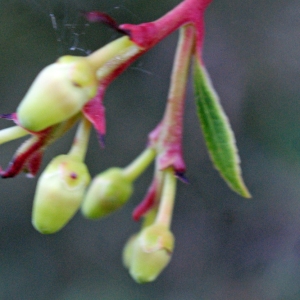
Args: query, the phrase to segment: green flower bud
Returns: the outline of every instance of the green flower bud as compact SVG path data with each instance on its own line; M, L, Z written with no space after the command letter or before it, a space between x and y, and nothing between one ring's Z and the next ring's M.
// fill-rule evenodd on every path
M139 234L134 234L136 235L131 236L127 242L123 250L123 264L128 270L130 267L134 251L135 245L138 235Z
M154 281L157 277L168 264L169 263L174 246L174 236L166 226L159 224L154 224L143 229L136 239L132 241L129 240L129 244L125 246L124 255L124 263L129 269L130 274L137 283L144 283Z
M89 64L86 58L69 56L64 56L55 63L48 66L42 70L33 83L25 96L17 108L17 115L21 126L28 130L35 131L40 131L48 127L63 121L78 113L87 102L95 96L97 88L97 81L95 73Z
M92 183L87 192L81 208L84 216L88 218L93 219L99 218L113 212L125 204L131 195L133 191L133 185L131 181L126 178L121 168L111 168L106 171L100 174L93 179Z
M60 155L53 159L49 164L39 179L33 205L32 220L33 226L40 232L44 234L54 233L62 228L70 220L80 207L86 188L90 181L90 176L87 168L85 164L72 158L72 156L66 155Z

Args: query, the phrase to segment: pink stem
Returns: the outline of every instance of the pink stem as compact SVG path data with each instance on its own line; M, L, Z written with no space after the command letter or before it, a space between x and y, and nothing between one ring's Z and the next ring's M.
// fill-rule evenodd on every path
M201 51L203 42L204 32L204 24L203 19L204 11L208 5L213 0L185 0L169 12L159 19L153 22L138 24L140 25L124 24L119 27L120 29L126 31L132 40L140 46L147 49L151 48L167 36L185 24L192 23L196 29L197 32L196 37L196 43L198 51Z
M130 24L121 24L118 28L128 33L132 41L143 48L136 54L129 59L119 64L105 80L105 82L102 82L100 88L105 92L106 87L130 65L138 58L174 31L178 29L185 24L190 23L196 28L196 47L198 52L201 54L204 34L204 24L203 17L205 9L212 0L185 0L169 12L157 20L152 22L144 23L136 25ZM91 12L94 14L98 12Z
M181 28L180 37L176 53L174 60L167 106L162 122L154 130L149 136L149 142L151 146L156 148L158 155L158 168L161 170L172 166L177 174L180 176L185 172L185 164L182 155L183 116L184 112L184 106L186 89L186 85L191 54L194 43L194 37L195 31L193 26L187 25Z

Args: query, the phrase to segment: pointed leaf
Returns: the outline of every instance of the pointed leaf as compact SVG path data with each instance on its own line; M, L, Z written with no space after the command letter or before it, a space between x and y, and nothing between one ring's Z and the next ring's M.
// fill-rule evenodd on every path
M235 142L234 134L231 128L228 120L219 101L218 95L215 92L209 77L205 68L200 62L195 59L194 68L194 84L197 108L198 114L204 135L205 141L212 160L215 166L229 186L233 190L242 196L247 198L251 197L244 183L241 175L240 162Z

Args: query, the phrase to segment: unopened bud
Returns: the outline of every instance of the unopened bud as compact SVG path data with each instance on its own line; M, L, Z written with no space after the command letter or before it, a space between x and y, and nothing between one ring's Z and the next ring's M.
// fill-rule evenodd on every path
M144 283L154 281L162 271L168 264L170 260L174 246L174 239L173 235L167 227L159 224L155 224L144 228L135 240L131 241L129 239L129 244L125 246L124 259L124 263L129 269L130 274L133 278L133 279L139 283Z
M131 236L128 241L127 241L125 246L123 250L123 256L122 254L123 260L123 264L125 267L125 268L129 269L131 265L133 255L134 255L135 244L138 236L138 234L134 234L136 235Z
M32 220L33 226L40 232L46 234L54 233L62 228L73 216L79 208L81 203L87 186L90 181L90 176L87 168L85 164L79 161L75 160L70 156L66 155L60 155L52 160L39 179L33 205Z
M40 131L48 127L63 121L79 112L88 101L95 96L97 88L97 82L96 75L87 61L84 57L64 56L55 63L50 65L42 70L33 83L25 96L17 108L17 112L18 120L21 126L28 130L35 131Z
M99 218L113 212L125 204L131 195L133 191L133 187L132 182L125 177L122 168L111 168L95 177L92 182L87 192L81 208L84 216L88 218L93 219Z

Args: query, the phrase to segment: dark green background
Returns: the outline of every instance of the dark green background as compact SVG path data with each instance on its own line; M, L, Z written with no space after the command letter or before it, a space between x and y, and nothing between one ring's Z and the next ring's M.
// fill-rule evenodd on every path
M170 265L155 282L147 285L136 285L122 267L121 258L122 248L128 237L140 227L131 220L131 211L142 198L151 180L152 168L136 184L135 194L126 207L108 218L97 222L87 221L79 214L59 233L49 236L39 235L31 225L31 209L36 179L28 179L23 174L14 179L1 179L0 187L0 299L45 300L111 300L151 300L156 299L171 300L298 300L300 296L300 109L300 0L254 0L215 0L206 12L206 33L204 60L236 134L245 181L253 195L251 200L242 199L229 190L212 166L206 151L196 115L191 83L188 88L185 124L184 150L190 185L179 183L172 228L176 238L175 251ZM13 112L40 69L64 54L84 54L70 49L78 41L78 48L93 51L119 35L99 23L88 26L78 16L80 10L101 10L110 14L121 23L139 23L156 19L176 5L180 1L144 0L65 1L19 0L0 0L0 113ZM106 96L107 118L107 141L105 150L100 150L94 133L91 139L87 160L92 176L111 166L124 166L143 150L148 132L152 130L162 116L168 90L169 77L177 38L175 33L144 56L111 85ZM72 138L70 134L50 148L45 157L43 167L53 156L68 151ZM20 141L0 146L0 165L6 166ZM58 31L53 30L50 13L57 17ZM1 128L12 125L3 119Z

